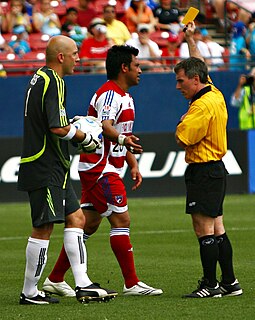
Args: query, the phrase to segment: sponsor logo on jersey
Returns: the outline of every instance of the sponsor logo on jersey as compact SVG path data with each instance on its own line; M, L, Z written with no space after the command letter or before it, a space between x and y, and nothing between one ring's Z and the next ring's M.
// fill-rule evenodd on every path
M65 109L60 109L60 116L62 117L66 117L66 113Z

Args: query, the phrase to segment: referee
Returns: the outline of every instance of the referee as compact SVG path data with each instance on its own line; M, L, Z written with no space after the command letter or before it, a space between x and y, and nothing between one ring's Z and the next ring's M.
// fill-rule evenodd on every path
M178 145L185 149L185 160L189 164L185 173L186 193L186 213L191 214L194 230L200 246L200 257L203 269L203 277L198 283L198 288L191 293L182 296L186 298L200 298L242 295L242 290L234 274L231 243L225 231L223 221L223 203L225 195L227 173L222 158L227 153L227 135L226 131L228 115L224 98L221 92L212 84L208 75L208 69L201 55L196 46L193 36L195 28L194 22L188 24L185 36L189 48L190 58L182 61L175 66L174 70L176 74L176 87L190 103L187 113L183 115L176 129L176 140ZM216 269L218 260L222 272L220 284L217 280Z

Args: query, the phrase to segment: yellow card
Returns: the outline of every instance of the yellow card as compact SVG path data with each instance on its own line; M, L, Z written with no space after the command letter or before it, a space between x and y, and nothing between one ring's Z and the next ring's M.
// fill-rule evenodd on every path
M182 24L187 25L189 22L194 21L194 20L198 14L199 12L199 10L193 7L190 7L184 17L182 21Z

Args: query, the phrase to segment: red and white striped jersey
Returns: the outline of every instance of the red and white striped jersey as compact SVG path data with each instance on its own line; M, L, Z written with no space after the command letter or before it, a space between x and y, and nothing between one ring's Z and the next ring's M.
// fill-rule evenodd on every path
M130 94L124 91L113 81L109 80L98 89L92 98L89 106L88 115L97 117L100 121L107 120L113 120L113 126L120 134L131 135L135 116L134 104L133 99ZM120 146L118 143L109 141L108 139L104 137L101 149L97 149L96 153L90 154L81 153L78 169L80 171L86 171L88 174L87 188L105 173L113 172L120 174L124 165L127 150L125 146Z

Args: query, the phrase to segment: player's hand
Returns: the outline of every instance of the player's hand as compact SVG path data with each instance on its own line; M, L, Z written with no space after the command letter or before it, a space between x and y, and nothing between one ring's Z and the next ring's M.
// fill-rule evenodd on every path
M139 171L137 167L131 169L131 175L132 179L134 182L134 184L132 188L132 191L134 191L139 188L142 182L142 176Z
M84 141L78 144L78 150L81 151L88 153L92 153L96 151L96 149L98 149L102 148L102 144L100 138L98 137L93 137L93 134L89 132L87 132L86 135L86 137Z
M242 74L239 79L239 86L242 87L245 85L247 80L246 75L244 75Z
M126 136L125 141L125 145L128 151L129 150L131 153L136 154L141 154L143 151L143 149L141 145L136 143L139 141L139 138L133 135L129 136Z

